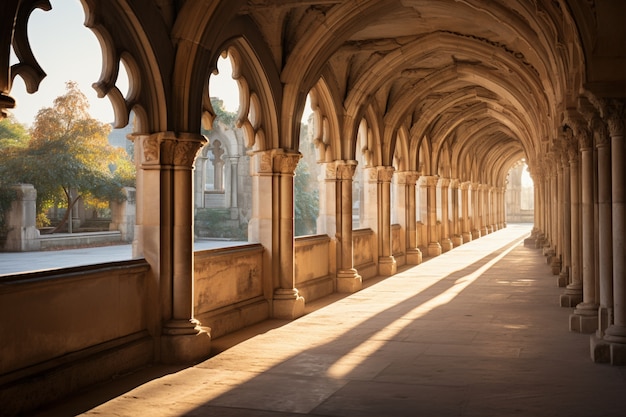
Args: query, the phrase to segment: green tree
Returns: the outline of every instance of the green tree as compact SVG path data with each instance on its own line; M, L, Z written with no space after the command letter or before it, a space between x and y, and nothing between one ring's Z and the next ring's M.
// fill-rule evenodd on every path
M42 213L57 201L63 201L67 209L64 218L53 232L61 228L67 221L72 209L81 198L85 201L123 199L121 188L123 181L113 173L114 167L122 161L124 152L109 145L107 137L110 131L110 126L91 118L88 112L88 100L74 82L67 82L66 87L66 94L55 99L53 107L41 109L37 114L31 133L31 137L26 147L13 146L2 163L0 174L8 183L26 183L33 184L37 190L37 203L38 213Z

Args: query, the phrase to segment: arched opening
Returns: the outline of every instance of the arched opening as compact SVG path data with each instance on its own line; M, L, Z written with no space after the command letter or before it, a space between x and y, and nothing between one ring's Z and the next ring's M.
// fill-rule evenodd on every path
M507 175L506 186L506 202L505 206L506 210L506 219L507 223L532 223L534 220L534 185L524 158L516 163L509 171Z

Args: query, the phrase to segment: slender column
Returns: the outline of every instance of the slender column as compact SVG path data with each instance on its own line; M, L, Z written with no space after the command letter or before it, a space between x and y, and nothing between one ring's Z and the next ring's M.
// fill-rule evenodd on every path
M567 152L565 151L561 153L562 179L562 200L561 213L563 252L563 256L560 274L557 283L559 287L564 287L569 284L571 259L571 213L570 182L570 170Z
M473 223L472 226L472 239L477 239L481 237L481 219L479 201L480 187L480 183L471 183L472 214Z
M293 319L304 314L304 299L295 287L294 251L294 196L293 187L294 173L301 154L294 152L285 152L282 148L257 152L251 155L251 171L253 183L253 214L249 224L249 241L262 243L265 249L264 254L264 287L265 296L272 301L272 317L284 319Z
M395 274L397 270L397 264L392 252L391 215L391 180L394 172L394 168L390 166L379 166L377 169L377 190L379 210L378 213L378 227L379 233L378 237L379 263L379 274L383 276L390 276Z
M575 308L574 313L570 315L570 331L585 333L590 333L597 330L598 320L597 316L599 307L596 301L596 296L594 230L594 207L593 184L594 179L592 139L590 133L586 128L578 129L577 135L580 140L582 193L581 197L582 215L581 221L582 225L582 272L583 300Z
M437 236L437 218L436 195L436 188L438 180L438 176L430 176L426 177L425 176L427 188L427 201L428 243L428 256L434 257L439 255L443 252Z
M611 150L608 136L602 132L597 143L598 165L598 185L599 247L599 276L600 304L598 312L598 336L602 336L607 327L612 323L613 303L613 266L611 204Z
M150 263L152 272L158 277L158 287L153 288L155 297L159 299L160 310L157 316L149 317L151 331L160 331L160 354L160 361L164 363L188 363L209 356L211 339L209 334L194 317L193 271L193 193L192 168L197 152L206 141L203 136L190 133L161 132L135 138L136 159L139 166L137 180L138 194L141 198L137 202L137 244L134 251L134 256L142 256Z
M571 144L568 148L569 155L570 177L570 191L571 213L570 219L571 237L571 253L570 284L566 288L560 299L560 305L563 307L573 307L582 301L582 281L580 267L580 242L579 189L579 178L578 155L577 147Z
M337 273L337 291L344 293L352 293L362 289L362 277L359 275L354 267L353 260L352 216L352 181L357 164L357 161L352 160L336 162L336 176L337 180L336 195L336 205L339 211L336 216L337 220L337 224L336 228L339 232L337 237L338 243L338 257L339 263Z
M399 206L402 211L399 216L400 223L405 232L406 263L412 265L419 265L422 261L422 254L417 245L416 212L416 183L420 173L412 171L407 171L403 172L396 172L399 189Z
M448 209L449 203L448 201L449 197L449 188L450 180L445 178L440 178L439 183L441 190L441 211L442 215L441 224L442 225L441 230L441 242L442 252L446 252L452 249L453 247L449 232L449 225L450 225Z
M485 236L488 232L487 224L488 220L487 211L488 203L487 205L488 193L488 189L487 185L481 184L478 188L478 196L479 200L478 204L479 208L480 230L481 236Z
M626 154L624 150L624 133L625 115L624 102L615 100L608 107L608 125L611 138L611 192L613 251L613 302L614 322L606 329L604 340L610 342L610 360L613 365L626 365L626 260L625 231L626 225L625 200L626 172L624 165Z
M560 159L556 153L552 155L555 161L555 170L553 184L552 209L552 226L555 254L552 258L551 265L553 275L559 275L561 270L562 256L562 225L560 213L561 213L563 192L562 191L563 185L562 170L560 164Z
M452 179L450 182L450 186L452 202L452 211L451 215L452 219L452 241L454 248L463 244L463 240L459 224L459 179Z
M462 206L461 210L462 214L462 231L461 236L463 242L469 242L472 240L472 236L469 217L469 194L470 182L463 182L460 184L461 194L461 200Z

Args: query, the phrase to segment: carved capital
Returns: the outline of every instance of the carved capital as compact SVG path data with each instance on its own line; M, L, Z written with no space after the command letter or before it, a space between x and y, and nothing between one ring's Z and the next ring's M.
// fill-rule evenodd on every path
M378 166L377 168L376 166L377 174L377 178L378 182L391 182L395 169L393 166Z
M439 179L439 177L437 176L423 176L424 180L427 187L436 187L438 183Z
M450 179L450 187L453 189L458 189L460 185L460 183L459 179Z
M606 116L608 127L609 133L611 137L624 136L624 130L626 122L625 117L626 119L625 102L622 100L610 100L606 108L607 112Z
M138 135L133 140L138 143L140 148L141 166L145 169L167 166L181 167L191 169L195 160L197 154L201 147L206 143L206 139L202 135L187 133L182 133L177 135L173 132L161 132L149 135Z
M336 167L336 178L338 179L345 180L352 179L356 170L358 162L354 160L350 160L346 161L335 161Z
M399 171L401 172L396 172L397 182L399 184L408 185L412 185L412 186L416 185L417 181L419 178L419 172L415 171Z
M471 184L471 182L467 181L466 182L462 182L459 184L459 188L462 190L468 190L470 188Z
M288 153L281 149L273 149L271 150L261 151L255 152L251 154L251 175L270 175L276 173L291 175L294 175L298 162L302 156L300 153Z
M450 179L446 178L440 178L439 180L439 184L441 188L448 188L450 184Z

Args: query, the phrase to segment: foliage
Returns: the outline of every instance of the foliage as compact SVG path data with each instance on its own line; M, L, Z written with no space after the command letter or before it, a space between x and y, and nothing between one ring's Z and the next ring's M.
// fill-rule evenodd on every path
M113 147L108 143L109 125L91 118L88 112L89 105L87 99L74 82L67 82L66 87L66 94L55 99L52 108L42 108L37 114L27 146L11 146L3 156L3 162L0 168L0 176L8 183L28 183L34 185L37 190L37 212L42 213L58 201L64 201L67 217L78 200L82 198L86 203L95 206L101 205L103 201L122 200L121 186L129 183L131 170L124 161L125 151ZM113 174L114 167L123 167L118 174ZM57 228L61 227L67 219L66 217Z
M14 154L18 149L22 149L26 147L29 139L28 133L25 127L12 118L0 119L0 160L4 160ZM16 197L16 192L11 188L12 182L10 182L8 177L4 175L0 175L0 243L4 242L8 231L6 223L6 217L13 201Z
M198 208L196 212L194 220L194 231L196 236L204 237L227 238L238 240L247 240L247 225L231 220L229 209L207 208Z
M295 236L301 236L316 233L316 223L319 211L319 191L316 187L316 182L312 182L309 164L303 158L299 163L295 171L294 186L295 218Z
M211 103L216 115L214 123L220 122L229 127L234 129L237 116L237 112L230 112L225 109L224 106L223 100L216 97L211 97Z

